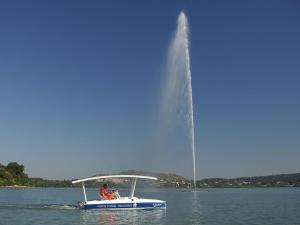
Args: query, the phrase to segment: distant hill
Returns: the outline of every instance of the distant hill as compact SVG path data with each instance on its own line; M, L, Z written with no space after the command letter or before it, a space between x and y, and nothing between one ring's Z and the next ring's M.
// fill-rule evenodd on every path
M238 187L238 188L249 187L300 187L300 173L296 173L292 174L284 174L264 176L244 177L230 179L218 178L211 178L199 180L196 183L198 188L227 188ZM5 165L0 164L0 186L18 186L41 187L78 187L81 185L72 185L71 180L50 180L39 178L31 178L26 174L24 165L19 164L16 162L12 162ZM158 182L150 182L146 180L140 180L138 185L150 185L158 187L167 187L188 188L192 186L192 181L176 174L170 173L160 173L132 170L131 170L119 172L122 174L144 175L153 176L158 178ZM112 186L128 186L130 179L109 179L104 181ZM86 182L86 187L98 187L100 183L94 181L92 182ZM104 174L96 174L99 175L106 175Z
M300 187L300 173L296 173L292 174L283 174L275 175L263 176L243 177L230 179L216 178L205 179L198 181L197 182L197 186L200 187Z
M142 174L143 175L157 177L158 179L157 185L159 186L166 187L189 187L191 184L191 180L185 178L179 175L171 173L159 173L142 171L130 170L126 171L123 171L119 174L129 174L138 175Z
M159 173L143 171L135 170L126 170L128 171L123 171L118 173L118 174L129 175L141 175L157 177L159 181L155 182L142 179L138 181L140 186L141 185L148 185L160 187L190 187L191 185L191 181L179 175L170 173ZM131 183L131 179L119 179L113 178L115 179L107 179L101 182L109 183L112 186L125 186ZM93 182L86 182L86 186L91 187L95 187L99 186L99 182L91 181ZM108 174L97 174L93 176L99 176L106 175Z
M230 179L218 178L208 178L196 181L197 188L228 188L259 187L300 187L300 173L295 173L293 174L284 174L264 176L244 177L234 178ZM140 174L152 176L157 177L158 179L157 185L163 187L178 187L187 188L192 187L192 180L188 179L176 174L168 173L157 173L141 171L129 170L131 171L126 171L120 173L122 174Z

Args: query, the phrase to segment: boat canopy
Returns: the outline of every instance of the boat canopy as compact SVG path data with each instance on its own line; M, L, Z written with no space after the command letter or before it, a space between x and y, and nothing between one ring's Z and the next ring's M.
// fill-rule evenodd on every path
M92 177L81 179L76 180L72 181L72 184L83 182L94 180L104 179L111 178L130 178L141 179L145 179L158 180L156 179L158 178L149 176L135 175L108 175L106 176L98 176Z
M104 179L115 178L133 178L132 181L131 187L131 191L130 198L133 198L135 190L137 179L144 179L157 180L157 178L156 177L137 175L109 175L105 176L97 176L88 178L80 179L72 181L72 184L78 183L82 183L83 192L84 194L84 198L85 202L87 202L87 198L85 186L84 182L94 180Z

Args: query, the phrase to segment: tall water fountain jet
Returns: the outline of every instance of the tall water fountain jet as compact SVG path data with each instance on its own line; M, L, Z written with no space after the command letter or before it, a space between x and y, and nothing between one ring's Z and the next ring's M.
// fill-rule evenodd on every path
M186 126L189 140L188 142L190 146L192 154L194 188L196 188L195 148L194 133L193 97L192 95L191 72L190 66L189 43L189 30L187 17L183 11L181 11L178 17L177 24L177 28L172 39L168 52L166 72L166 79L163 97L162 112L164 120L169 120L174 114L177 116L176 121L180 116L179 120L184 121Z

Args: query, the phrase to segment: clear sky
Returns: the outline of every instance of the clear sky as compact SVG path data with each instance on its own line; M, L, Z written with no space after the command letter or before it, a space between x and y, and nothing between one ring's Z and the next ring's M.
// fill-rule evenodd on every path
M189 20L191 34L191 61L196 133L197 177L228 177L300 172L300 12L299 1L128 1L1 1L0 6L0 163L15 161L25 164L28 175L49 178L75 178L105 172L115 172L127 169L140 169L178 173L192 178L192 171L189 152L177 153L161 167L154 159L161 154L152 149L157 115L162 76L168 46L176 26L176 20L180 10L185 10Z

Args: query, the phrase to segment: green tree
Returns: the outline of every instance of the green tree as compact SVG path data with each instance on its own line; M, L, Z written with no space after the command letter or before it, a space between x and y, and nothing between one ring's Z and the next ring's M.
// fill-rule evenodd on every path
M19 164L16 162L11 162L5 167L4 165L0 165L0 177L1 183L0 185L23 185L27 183L28 179L27 173L26 175L24 172L24 165Z
M12 174L17 176L23 174L24 172L24 165L19 164L16 162L10 162L6 167L8 171L12 173Z

